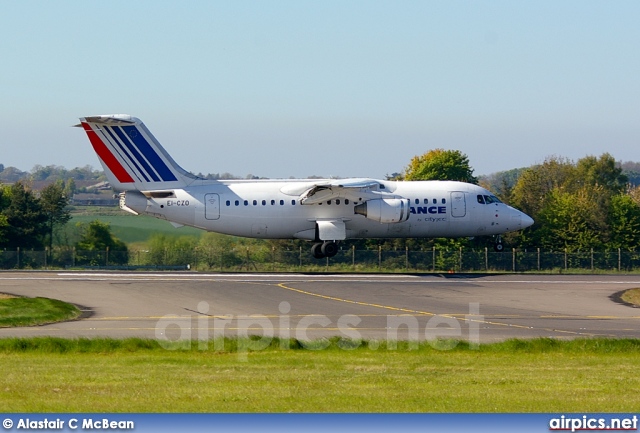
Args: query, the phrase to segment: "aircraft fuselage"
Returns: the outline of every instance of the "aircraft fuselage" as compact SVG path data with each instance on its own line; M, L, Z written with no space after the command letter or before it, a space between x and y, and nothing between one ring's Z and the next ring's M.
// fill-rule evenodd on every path
M486 203L484 197L494 197L489 191L476 185L449 181L423 181L411 182L379 181L379 191L407 199L409 204L408 219L402 222L382 223L355 213L354 208L365 200L343 198L333 199L310 205L302 205L297 191L313 185L318 180L300 181L217 181L180 189L143 193L127 191L122 204L139 213L210 231L245 237L262 238L293 238L317 240L316 222L324 220L342 220L346 226L346 238L450 237L468 237L484 235L494 235L521 229L529 225L529 216L501 202Z

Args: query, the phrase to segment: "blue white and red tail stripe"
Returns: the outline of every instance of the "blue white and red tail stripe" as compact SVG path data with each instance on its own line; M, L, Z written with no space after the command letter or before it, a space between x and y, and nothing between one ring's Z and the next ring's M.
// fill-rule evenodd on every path
M86 132L92 145L98 156L113 187L119 190L136 190L145 191L162 189L181 188L191 183L196 178L180 168L166 152L140 119L127 115L113 115L91 116L80 119L81 125Z

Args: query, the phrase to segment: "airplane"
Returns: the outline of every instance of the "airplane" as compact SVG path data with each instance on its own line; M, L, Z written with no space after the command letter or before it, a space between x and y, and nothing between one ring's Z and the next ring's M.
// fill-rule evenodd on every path
M494 250L503 251L502 234L531 226L534 221L526 214L503 203L488 190L477 185L455 181L395 181L364 178L334 179L232 180L210 180L201 178L182 169L165 150L140 119L123 114L82 117L76 126L84 128L112 187L119 192L119 208L137 215L142 214L170 221L175 227L190 226L209 231L244 237L271 239L300 239L312 242L312 255L318 259L335 256L339 250L339 242L349 239L376 238L415 238L495 236Z

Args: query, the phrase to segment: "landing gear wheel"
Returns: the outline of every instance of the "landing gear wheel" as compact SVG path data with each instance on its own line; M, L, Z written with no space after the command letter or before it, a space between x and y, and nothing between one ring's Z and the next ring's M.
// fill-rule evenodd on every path
M336 255L338 251L338 247L336 243L331 241L327 241L322 244L321 249L322 254L327 257L332 257Z
M504 244L503 246L502 242L499 242L494 245L494 250L497 252L503 252L504 250Z
M322 250L323 244L321 243L315 243L312 247L311 251L315 259L321 259L325 257L325 255Z

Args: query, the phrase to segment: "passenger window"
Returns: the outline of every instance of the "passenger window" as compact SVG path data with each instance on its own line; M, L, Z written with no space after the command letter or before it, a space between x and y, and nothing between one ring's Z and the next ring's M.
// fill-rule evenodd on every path
M271 200L271 205L275 205L275 200Z
M284 205L284 200L280 200L279 204L280 202L280 205Z
M477 195L477 200L479 204L485 204L485 203L484 199L482 195Z
M424 204L427 205L429 201L427 201L429 200L425 198L424 200Z
M247 206L248 206L249 203L248 200L244 200L244 205Z
M338 199L336 199L336 205L340 205L340 200Z
M239 206L239 200L235 200L235 206Z
M446 203L446 199L443 198L441 201L443 205L444 204Z
M419 199L415 199L415 204L419 204Z
M432 200L433 204L437 204L437 199L433 198L435 199Z
M257 205L257 200L253 200L253 204L254 206Z
M265 206L266 204L266 200L262 200L262 205Z
M295 200L291 200L291 204L294 205L296 204L296 201Z
M329 205L331 205L331 200L328 200L327 203Z
M348 205L349 204L349 200L347 199L345 199L345 205Z
M226 206L230 206L230 204L231 204L229 200L226 201Z

